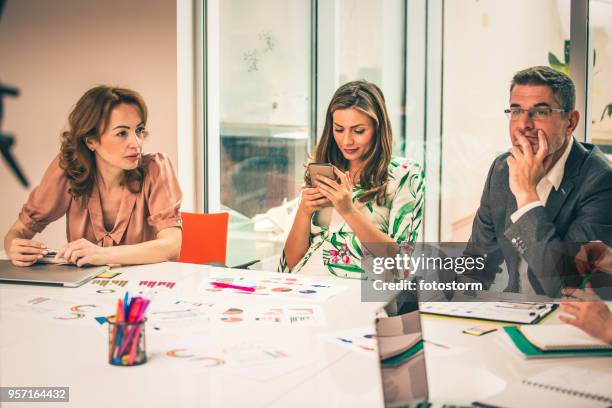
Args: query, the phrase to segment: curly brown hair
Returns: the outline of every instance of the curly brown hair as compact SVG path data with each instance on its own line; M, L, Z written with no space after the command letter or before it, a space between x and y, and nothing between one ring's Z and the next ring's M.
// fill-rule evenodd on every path
M111 114L114 108L121 104L129 104L135 106L139 111L143 123L146 124L148 114L146 105L141 95L135 91L123 88L104 86L97 86L87 91L78 101L71 112L68 119L70 129L61 133L60 165L71 185L69 192L73 197L90 197L96 175L96 165L95 154L87 147L86 142L89 137L99 141L101 135L108 126ZM141 191L147 164L142 159L137 168L124 172L122 184L126 186L133 194Z
M359 184L366 192L358 198L358 202L366 202L375 197L377 204L382 206L386 201L386 189L388 181L388 168L392 155L392 132L383 94L379 87L372 83L362 80L347 83L341 86L334 94L327 110L325 123L322 136L315 149L314 161L321 163L331 163L342 171L348 170L348 162L344 157L333 136L333 113L337 110L353 108L358 110L371 118L375 128L374 136L371 145L371 149L365 155L363 168L361 172ZM305 176L306 183L310 185L310 176L307 170Z

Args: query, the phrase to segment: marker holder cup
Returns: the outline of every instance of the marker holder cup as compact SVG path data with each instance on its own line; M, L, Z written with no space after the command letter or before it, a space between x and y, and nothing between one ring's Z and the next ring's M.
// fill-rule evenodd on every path
M146 318L138 322L126 323L128 322L116 322L114 316L107 317L109 337L108 347L109 347L108 361L111 365L124 366L131 366L140 365L147 362L145 338L145 328Z

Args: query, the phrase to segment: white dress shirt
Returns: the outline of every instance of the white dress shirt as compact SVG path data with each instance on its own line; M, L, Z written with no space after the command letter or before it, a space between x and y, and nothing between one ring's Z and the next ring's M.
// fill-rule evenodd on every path
M517 222L519 218L532 209L539 206L545 206L553 187L558 190L564 175L565 165L573 144L573 137L571 137L562 155L550 170L539 182L536 187L536 191L540 201L535 201L527 204L516 210L510 217L513 223ZM521 255L518 266L519 276L519 293L536 294L528 279L528 265Z

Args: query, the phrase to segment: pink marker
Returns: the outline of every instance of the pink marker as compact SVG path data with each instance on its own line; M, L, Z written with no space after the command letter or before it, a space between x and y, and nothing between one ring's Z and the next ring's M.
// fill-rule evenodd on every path
M234 285L220 282L211 282L212 285L218 288L222 288L235 289L241 290L249 292L254 292L256 288L250 287Z
M142 327L143 326L139 325L134 328L135 332L133 338L128 359L128 362L130 365L133 364L135 358L136 350L139 339L140 333ZM149 299L143 299L142 305L139 312L136 322L141 322L144 316L149 305L150 301Z

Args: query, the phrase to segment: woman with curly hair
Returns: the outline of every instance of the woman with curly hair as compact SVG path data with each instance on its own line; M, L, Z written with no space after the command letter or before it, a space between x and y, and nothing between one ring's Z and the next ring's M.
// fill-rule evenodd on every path
M334 166L336 180L318 175L314 181L306 170L305 177L307 187L303 189L299 206L280 261L279 271L316 275L329 274L343 278L366 279L361 263L365 249L377 256L391 256L414 245L418 236L423 211L424 179L422 169L416 161L400 158L392 158L392 132L382 92L376 85L365 81L354 81L341 86L334 95L328 107L322 136L316 147L314 162L329 163Z
M29 266L50 252L48 247L32 238L50 223L66 215L67 245L58 251L56 258L64 258L78 265L129 264L154 263L178 258L181 245L181 219L179 211L182 195L170 161L163 153L143 154L142 148L146 135L147 109L143 99L137 92L127 89L105 86L98 86L87 91L76 104L69 116L69 130L62 133L60 154L52 161L38 186L32 191L17 220L5 236L4 247L13 264L20 266Z

